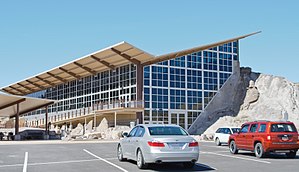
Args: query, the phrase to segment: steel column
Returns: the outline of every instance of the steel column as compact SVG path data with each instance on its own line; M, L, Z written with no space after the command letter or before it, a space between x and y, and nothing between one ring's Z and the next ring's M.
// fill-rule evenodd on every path
M136 96L137 102L142 102L143 100L143 73L144 73L143 69L143 65L138 64L137 66L136 64L136 76L137 74L136 83ZM141 124L143 123L143 119L142 112L137 112L136 115L137 119L137 123Z

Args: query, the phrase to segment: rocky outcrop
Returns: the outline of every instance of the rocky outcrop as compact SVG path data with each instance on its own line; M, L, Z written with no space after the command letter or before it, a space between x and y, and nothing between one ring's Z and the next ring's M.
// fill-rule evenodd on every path
M218 127L223 126L241 126L242 123L250 121L259 120L282 120L286 119L295 123L296 127L299 128L299 89L298 84L295 84L282 77L272 76L273 75L260 74L255 82L255 86L256 90L254 91L249 87L246 92L246 96L239 112L236 117L227 116L219 118L219 120L205 131L205 134L210 134L215 132Z
M205 109L198 117L188 130L189 134L202 134L220 118L226 116L230 116L234 117L239 113L241 105L242 105L246 96L246 92L249 87L249 83L251 80L254 81L258 78L259 74L257 73L252 73L250 68L241 68L240 71L235 71L227 80L222 87L213 98ZM253 97L259 97L255 90L251 92L257 94L256 96L252 96L248 98L248 102L255 101ZM252 89L254 89L254 85L253 87Z
M241 107L241 110L245 110L249 108L250 104L251 104L257 101L259 97L259 92L256 86L255 87L255 83L252 79L251 81L250 79L249 86L247 89L246 95L243 103Z

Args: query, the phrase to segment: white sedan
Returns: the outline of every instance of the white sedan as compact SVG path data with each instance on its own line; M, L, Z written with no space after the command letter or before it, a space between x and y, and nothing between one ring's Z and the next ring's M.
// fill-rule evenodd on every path
M136 160L138 168L146 168L148 164L153 163L176 162L181 162L184 166L188 168L192 168L198 160L199 156L199 145L197 141L187 133L188 132L179 126L175 125L166 125L158 124L154 125L150 124L141 124L143 125L138 125L131 130L129 134L125 133L123 134L124 138L119 142L117 149L117 155L119 160L122 161L128 159Z

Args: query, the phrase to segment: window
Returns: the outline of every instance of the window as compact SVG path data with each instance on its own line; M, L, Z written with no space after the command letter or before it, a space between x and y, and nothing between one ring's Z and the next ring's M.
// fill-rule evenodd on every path
M266 124L260 124L260 126L258 132L265 132L266 128Z
M280 124L272 124L271 127L271 132L297 132L297 131L294 125L292 124L286 124L282 123Z
M223 128L218 128L220 129L217 129L216 133L221 133L222 129Z
M249 125L244 125L241 129L241 131L239 132L243 133L247 133L248 131Z
M252 124L250 130L250 132L256 132L257 128L258 125L256 124Z
M225 128L224 130L224 134L231 134L231 132L229 128Z
M138 127L136 127L132 129L129 134L128 137L132 137L135 136L136 130L137 132Z
M240 128L231 128L232 132L234 133L238 133L240 130Z
M182 128L178 127L149 127L150 136L151 135L173 135L184 136L188 135Z
M143 137L145 131L144 127L140 126L139 127L135 135L137 137Z

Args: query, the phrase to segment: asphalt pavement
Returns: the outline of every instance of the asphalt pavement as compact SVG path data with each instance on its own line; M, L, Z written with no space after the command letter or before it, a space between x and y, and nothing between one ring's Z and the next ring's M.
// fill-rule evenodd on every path
M257 159L253 153L242 151L239 154L235 155L230 154L227 146L217 146L212 142L200 142L200 158L195 167L192 169L186 170L180 163L151 165L149 169L143 170L138 169L135 161L118 162L116 155L116 150L117 142L54 142L48 141L46 142L14 142L14 144L9 144L9 142L0 142L0 172L84 172L106 172L149 171L216 171L227 172L236 171L249 172L268 171L275 172L286 171L291 172L299 171L298 165L299 159L299 155L294 159L289 159L282 155L272 155L269 157L261 159Z

